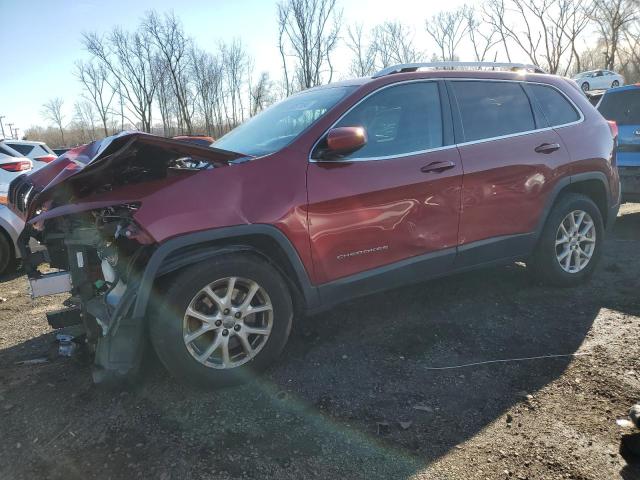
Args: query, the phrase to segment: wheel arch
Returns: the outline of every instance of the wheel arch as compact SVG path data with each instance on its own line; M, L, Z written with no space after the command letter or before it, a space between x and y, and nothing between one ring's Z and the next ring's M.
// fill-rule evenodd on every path
M612 206L610 201L611 197L607 178L603 172L595 171L581 173L560 179L555 186L548 198L536 230L536 239L540 237L547 219L553 207L561 196L566 193L579 193L584 195L593 200L601 213L604 225L608 224L610 220Z
M269 225L253 224L216 229L188 234L173 238L160 245L153 253L142 275L133 312L133 317L140 318L146 314L152 289L159 279L190 265L206 260L214 256L240 252L244 252L259 256L271 264L283 277L292 291L292 299L297 312L314 308L318 303L317 289L312 285L299 255L287 237L277 228Z

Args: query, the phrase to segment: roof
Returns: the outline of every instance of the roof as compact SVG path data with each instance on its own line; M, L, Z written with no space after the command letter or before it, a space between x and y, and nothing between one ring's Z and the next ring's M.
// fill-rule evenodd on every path
M0 140L1 141L10 142L10 143L26 145L45 145L45 142L35 141L20 140L10 139L2 139L4 140Z
M604 92L604 96L610 93L618 93L618 92L631 90L640 89L640 83L635 83L637 84L632 84L616 87L609 89Z

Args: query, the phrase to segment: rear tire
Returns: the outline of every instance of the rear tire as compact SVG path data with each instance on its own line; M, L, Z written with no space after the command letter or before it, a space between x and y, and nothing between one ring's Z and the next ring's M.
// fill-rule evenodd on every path
M583 82L581 86L583 92L588 92L590 90L590 86L588 82Z
M0 232L0 275L4 275L10 273L15 267L16 261L15 254L15 250L13 244L7 237L1 229Z
M612 82L612 86L610 87L615 88L617 87L621 84L618 83L620 82L616 80Z
M220 256L182 270L172 281L149 321L151 342L161 362L174 377L205 388L219 387L247 382L271 365L282 351L288 339L292 324L293 309L290 291L280 274L264 260L257 256L244 254L232 254Z
M569 287L577 285L585 281L592 275L601 255L604 237L604 226L601 212L597 206L589 197L580 194L570 193L561 196L553 207L548 217L529 266L537 279L554 286Z

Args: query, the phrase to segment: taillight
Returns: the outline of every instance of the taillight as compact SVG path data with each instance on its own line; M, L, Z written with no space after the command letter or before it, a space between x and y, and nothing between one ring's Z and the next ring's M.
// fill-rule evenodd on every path
M22 160L18 161L0 164L0 168L6 171L13 172L17 172L30 170L32 167L31 161L27 160Z
M50 155L46 155L39 157L35 158L36 161L39 161L43 162L48 163L56 159L57 157L54 155L48 154Z
M616 122L608 120L607 122L608 124L613 138L617 138L618 136L618 127Z

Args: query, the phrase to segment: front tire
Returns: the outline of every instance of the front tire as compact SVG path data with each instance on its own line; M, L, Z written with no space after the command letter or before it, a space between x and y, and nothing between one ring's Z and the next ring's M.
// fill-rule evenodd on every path
M242 254L230 254L212 258L206 262L186 268L173 279L149 323L151 340L158 357L170 373L177 378L202 387L219 387L246 382L272 364L283 349L288 339L292 324L293 310L291 294L281 275L270 265L258 256Z
M620 82L616 80L612 82L612 86L610 87L615 88L617 87L621 84L618 83Z
M16 262L15 254L15 250L13 244L7 237L1 229L0 231L0 275L2 275L10 273L12 268L15 268Z
M583 92L588 92L590 90L590 86L588 82L583 82L581 86Z
M546 283L557 286L568 287L577 285L587 280L592 274L601 255L604 236L604 226L601 212L595 203L589 198L581 194L570 193L561 196L550 212L530 263L533 272L538 279Z

